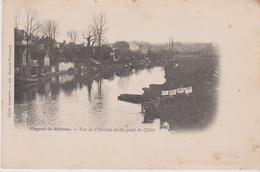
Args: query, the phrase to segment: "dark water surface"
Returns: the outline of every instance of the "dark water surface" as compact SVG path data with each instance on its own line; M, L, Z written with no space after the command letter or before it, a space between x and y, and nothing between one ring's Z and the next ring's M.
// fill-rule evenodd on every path
M134 69L124 76L113 75L107 79L97 79L93 80L83 76L64 75L53 77L43 82L40 82L36 85L15 86L15 106L14 110L15 116L15 126L19 128L36 127L100 127L104 128L127 127L138 127L151 124L143 124L144 116L140 111L141 106L138 104L134 104L118 101L117 96L124 93L143 94L142 88L147 87L151 84L163 84L165 81L165 72L163 67L153 67L155 68L136 71Z
M67 75L54 76L35 85L15 85L15 126L24 128L29 127L59 127L74 128L85 127L117 128L122 127L126 128L147 127L152 126L158 129L167 129L171 131L190 130L204 129L212 123L217 110L217 85L220 74L218 70L218 59L213 57L202 57L189 59L182 58L166 64L162 67L154 67L137 70L125 67L120 69L112 70L107 70L103 73L95 74L95 76L79 73L75 75ZM144 96L148 99L143 102L145 112L141 113L141 105L120 101L118 99L119 94L143 94L143 87L150 87ZM167 91L179 90L177 94L167 95L161 96L162 91ZM183 93L183 88L190 88L190 94Z

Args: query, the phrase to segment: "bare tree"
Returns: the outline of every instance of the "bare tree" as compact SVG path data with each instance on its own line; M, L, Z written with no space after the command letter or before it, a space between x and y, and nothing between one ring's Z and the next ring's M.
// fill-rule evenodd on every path
M107 29L106 27L107 23L106 17L102 12L101 14L93 16L93 20L91 26L91 31L93 34L94 35L94 39L97 45L100 46L101 46L103 42L105 37L105 33Z
M31 10L28 10L26 14L26 18L25 22L24 29L27 34L27 38L28 42L35 36L37 36L40 30L40 26L38 22L37 21L37 16L35 12Z
M84 32L81 33L83 40L86 40L87 42L87 46L90 47L94 45L95 41L95 37L94 33L89 30L90 31Z
M31 60L29 54L31 43L32 39L38 34L40 26L38 22L37 21L37 16L35 12L31 10L28 10L26 13L25 18L26 16L25 20L24 29L26 33L26 55L27 67L25 72L28 77L30 77L30 65L28 64Z
M75 43L76 43L76 42L78 38L78 31L74 30L69 31L67 32L67 36L69 37L70 42Z
M44 36L51 37L49 38L55 39L58 31L58 25L56 21L54 20L48 20L42 25L42 29L41 30Z
M20 10L16 10L15 15L15 28L18 29L19 29L21 23L19 22L21 22L20 18L21 12Z

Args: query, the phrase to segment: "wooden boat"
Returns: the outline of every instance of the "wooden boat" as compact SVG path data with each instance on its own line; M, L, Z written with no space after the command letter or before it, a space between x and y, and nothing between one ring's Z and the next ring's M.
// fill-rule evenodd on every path
M27 78L23 77L15 76L15 82L22 83L31 83L38 82L38 78Z
M120 94L120 96L118 96L118 100L129 102L133 103L137 103L138 104L142 102L143 98L143 96L142 95L132 94Z

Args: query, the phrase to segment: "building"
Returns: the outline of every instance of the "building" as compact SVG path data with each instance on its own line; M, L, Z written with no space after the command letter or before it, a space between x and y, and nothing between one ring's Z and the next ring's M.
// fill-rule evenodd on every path
M128 58L128 57L130 54L130 46L128 42L124 41L118 41L114 43L113 46L113 51L115 54L114 53L115 60L123 60L127 58Z
M60 48L60 43L59 43L55 41L53 44L53 48Z
M129 43L130 47L130 50L133 51L137 52L141 54L142 54L143 57L146 57L148 53L148 52L151 48L151 44L148 42L138 41L134 41Z
M59 61L57 53L56 55L54 51L47 50L47 51L43 59L43 63L42 72L53 72L51 73L59 72Z
M134 42L130 42L129 45L130 50L133 51L138 51L139 49L139 45L138 44Z
M147 46L141 46L140 49L141 54L145 57L146 56L147 56L149 49L149 47Z
M146 57L151 48L152 47L150 43L146 42L143 42L139 43L139 49L141 53L144 57Z

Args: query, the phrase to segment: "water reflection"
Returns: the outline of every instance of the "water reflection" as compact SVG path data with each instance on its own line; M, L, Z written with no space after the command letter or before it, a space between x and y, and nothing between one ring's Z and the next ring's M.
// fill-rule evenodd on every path
M156 118L160 120L158 128L165 128L171 130L186 130L203 129L210 125L213 121L217 106L217 86L218 76L217 59L208 58L185 61L176 61L168 64L162 67L155 67L147 69L123 69L115 71L110 71L92 76L80 73L73 75L65 75L55 76L40 81L36 84L32 85L15 85L15 123L16 127L45 126L78 127L137 127L149 125L155 121ZM118 101L117 96L124 93L135 94L143 94L142 88L148 87L152 83L157 89L153 99L152 106L144 114L140 113L141 106L138 104L134 104ZM157 96L164 90L170 90L179 88L181 87L192 87L192 93L188 96L182 96L178 95L174 98Z
M165 83L163 67L155 67L148 72L148 70L140 70L132 69L122 70L118 72L110 72L93 76L89 76L84 74L78 73L74 75L67 75L54 76L44 80L42 80L35 84L32 89L27 86L16 85L15 98L15 124L17 127L44 126L78 127L92 126L97 127L110 127L137 126L144 125L142 123L143 115L139 113L140 111L140 105L131 104L124 102L117 101L117 96L124 92L137 93L142 94L142 87L146 87L151 83Z
M37 85L35 84L27 84L29 85L20 86L16 85L15 88L15 103L20 103L18 104L24 103L28 103L36 98Z

